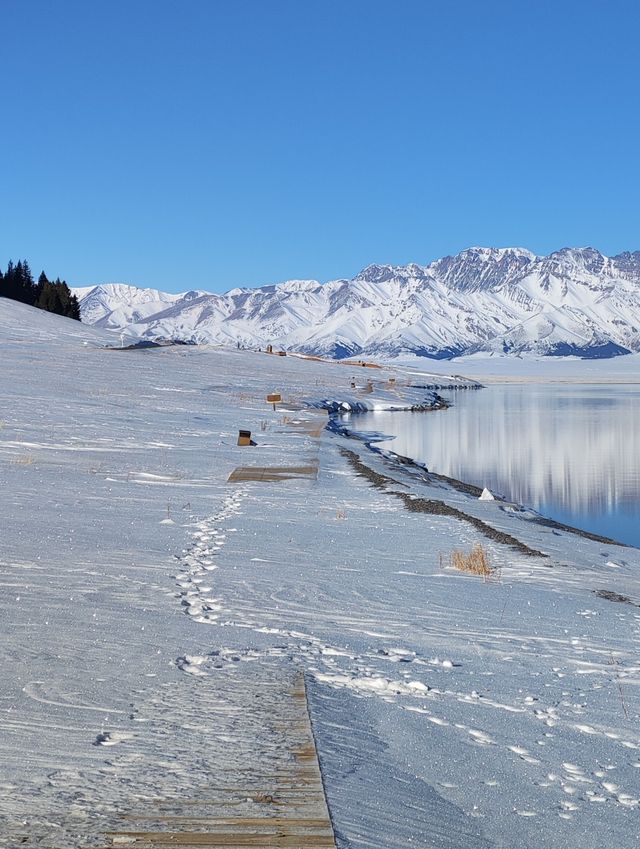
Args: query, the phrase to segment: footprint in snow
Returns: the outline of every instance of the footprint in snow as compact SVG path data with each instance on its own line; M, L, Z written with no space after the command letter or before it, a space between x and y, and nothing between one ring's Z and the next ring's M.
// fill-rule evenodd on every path
M97 746L112 746L127 740L133 739L133 735L120 732L101 732L96 737L92 745Z

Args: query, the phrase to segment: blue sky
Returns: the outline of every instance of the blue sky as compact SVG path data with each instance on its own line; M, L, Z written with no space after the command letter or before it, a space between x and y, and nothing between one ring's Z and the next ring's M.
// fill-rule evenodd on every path
M640 247L640 53L636 47L640 15L636 2L554 2L317 0L128 0L1 0L2 43L0 165L0 266L21 257L74 285L118 280L177 292L194 287L216 291L292 278L328 279L352 275L369 262L423 263L471 245L522 245L542 254L567 245L592 245L609 254Z

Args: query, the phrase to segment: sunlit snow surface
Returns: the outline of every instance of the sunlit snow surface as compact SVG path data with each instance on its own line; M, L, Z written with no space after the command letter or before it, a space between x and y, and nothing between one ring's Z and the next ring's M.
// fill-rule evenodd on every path
M276 390L286 399L346 397L352 377L349 367L216 349L102 350L104 334L0 300L0 471L4 498L0 558L3 686L0 691L0 846L78 847L104 845L104 833L141 802L200 797L223 771L260 766L260 724L251 750L255 697L265 679L287 681L293 666L304 669L329 803L340 847L636 846L640 793L640 732L638 723L640 552L541 527L498 502L486 502L422 481L419 473L393 467L358 442L333 434L312 435L322 413L285 407L273 412L265 395ZM550 555L545 559L526 556L484 538L467 522L407 510L392 489L444 501ZM488 582L447 569L440 556L478 541L484 542L500 575ZM226 484L237 465L311 466L318 461L318 479ZM340 449L355 451L369 467L397 480L397 485L377 490L350 465ZM237 448L238 428L250 428L257 447ZM595 595L596 590L615 592L635 603L615 602ZM391 371L366 376L385 381Z

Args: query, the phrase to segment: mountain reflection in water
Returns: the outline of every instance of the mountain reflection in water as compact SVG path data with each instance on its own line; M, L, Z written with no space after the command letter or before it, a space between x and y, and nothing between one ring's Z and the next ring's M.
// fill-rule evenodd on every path
M396 438L385 447L425 463L432 471L490 488L511 500L533 507L548 516L635 545L640 545L640 386L511 385L489 387L479 391L447 394L453 405L449 410L432 413L376 413L358 417L358 430L381 431Z

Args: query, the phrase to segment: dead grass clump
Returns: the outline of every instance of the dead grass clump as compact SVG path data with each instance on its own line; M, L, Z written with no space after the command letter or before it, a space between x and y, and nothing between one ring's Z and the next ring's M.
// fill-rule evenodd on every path
M467 552L455 548L450 555L450 562L452 567L461 571L482 576L486 578L492 576L495 570L491 564L487 550L481 544L477 543Z
M23 466L33 465L35 462L35 457L32 455L20 455L12 461L14 465L25 465Z

